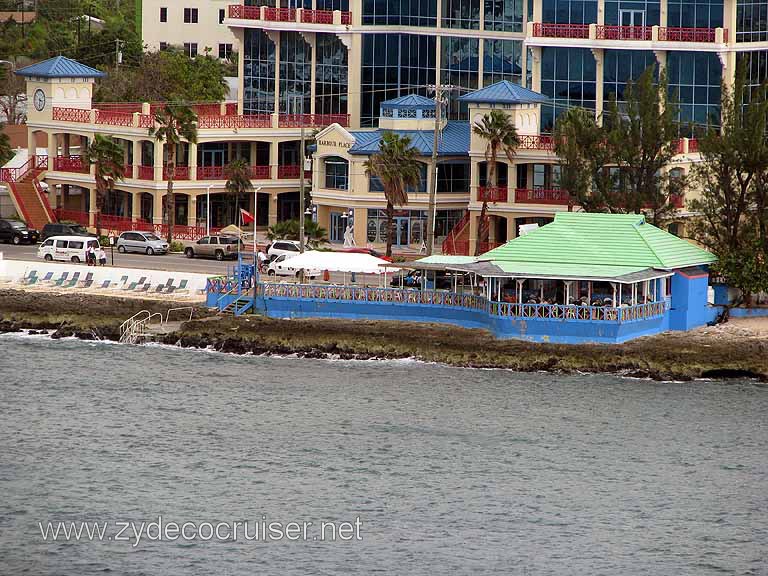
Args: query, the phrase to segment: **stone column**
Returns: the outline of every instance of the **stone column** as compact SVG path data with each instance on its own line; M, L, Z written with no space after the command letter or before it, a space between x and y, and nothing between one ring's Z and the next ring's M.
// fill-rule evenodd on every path
M196 226L197 222L197 193L188 193L188 204L187 225L191 227Z
M363 247L367 245L367 219L368 212L367 208L354 208L354 238L355 242L358 247L362 246Z
M602 124L604 101L604 90L603 86L604 72L604 50L592 48L592 53L596 63L596 80L595 87L596 95L595 112L598 123Z
M270 172L270 179L277 179L278 175L279 155L279 142L276 140L271 140L270 143L270 152L269 156Z
M164 148L164 142L155 141L154 146L154 181L163 181Z
M153 223L158 225L163 224L163 201L165 190L154 190L152 194L153 194L153 212L152 217Z
M190 181L197 181L197 143L189 142L188 145L188 155L189 177Z
M131 218L132 222L138 222L140 218L141 214L141 204L142 192L133 192L131 195L132 206L131 209Z
M479 224L479 212L470 211L469 226L469 255L474 255L476 247L478 230Z
M95 186L92 188L87 188L89 195L89 226L94 228L95 224L95 217L96 211L97 195Z

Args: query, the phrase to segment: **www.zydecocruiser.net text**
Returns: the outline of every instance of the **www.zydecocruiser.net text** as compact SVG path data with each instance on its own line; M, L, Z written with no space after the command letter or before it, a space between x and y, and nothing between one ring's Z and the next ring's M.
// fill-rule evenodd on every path
M56 521L38 522L39 534L45 542L125 542L136 548L143 542L207 541L244 541L263 542L286 541L321 542L353 542L362 540L362 520L358 517L351 521L297 521L283 522L271 520L264 516L257 520L215 521L169 521L160 516L154 521Z

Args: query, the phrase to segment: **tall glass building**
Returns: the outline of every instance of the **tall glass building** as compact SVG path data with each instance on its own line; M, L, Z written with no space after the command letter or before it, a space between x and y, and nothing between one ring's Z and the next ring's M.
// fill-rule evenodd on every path
M768 42L768 4L763 0L408 0L393 2L375 0L247 0L251 12L231 14L227 22L243 41L243 110L255 112L294 112L348 114L350 127L376 127L381 102L412 93L430 96L430 86L438 82L452 86L448 111L450 119L463 119L466 112L456 99L462 94L507 79L548 95L553 102L541 116L541 129L550 132L558 115L570 106L584 106L599 115L612 97L621 102L627 82L634 80L651 64L666 72L670 92L679 103L680 119L684 126L706 125L718 122L722 82L733 79L738 61L745 61L754 85L766 78L768 48L757 43ZM314 16L322 11L338 11L335 16ZM744 49L747 43L756 43L756 50Z

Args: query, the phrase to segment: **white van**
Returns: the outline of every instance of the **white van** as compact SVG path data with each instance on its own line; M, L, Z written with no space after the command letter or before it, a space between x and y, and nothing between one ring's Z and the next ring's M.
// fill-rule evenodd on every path
M86 261L86 249L92 245L97 251L99 248L99 241L96 237L74 236L52 236L44 241L40 246L38 250L38 257L48 261L58 260L78 263Z

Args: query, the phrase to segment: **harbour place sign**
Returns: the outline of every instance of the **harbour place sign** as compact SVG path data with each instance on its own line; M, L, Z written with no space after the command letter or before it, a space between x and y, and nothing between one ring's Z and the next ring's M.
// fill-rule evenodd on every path
M354 144L347 142L340 142L328 140L321 140L317 142L319 146L342 148L349 149Z

